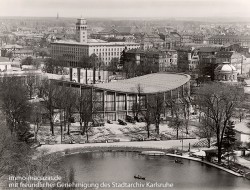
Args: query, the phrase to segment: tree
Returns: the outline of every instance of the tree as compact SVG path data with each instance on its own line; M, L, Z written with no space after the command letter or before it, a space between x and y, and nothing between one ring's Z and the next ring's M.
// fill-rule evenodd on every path
M42 48L38 51L38 55L42 57L44 60L44 57L46 57L50 55L50 53L48 49L46 48Z
M5 121L4 116L0 109L0 127L1 131L0 136L0 178L6 175L18 175L25 170L22 169L28 164L32 154L32 152L28 144L25 143L20 141L19 140L16 136L13 136L11 131L10 130L10 129Z
M185 97L180 98L180 100L182 107L183 116L185 129L186 129L186 134L190 133L189 132L188 129L189 125L190 115L191 99L192 98L188 95Z
M27 90L29 97L29 99L32 99L32 97L34 94L38 86L38 76L34 75L36 74L29 73L28 75L27 73L26 80L26 84Z
M80 117L80 128L82 132L83 136L85 133L87 136L87 141L88 139L88 133L90 129L89 123L91 122L93 118L92 107L93 107L92 103L92 89L84 89L84 91L80 92L82 93L78 95L77 102L77 109L79 113ZM83 123L84 125L81 124Z
M119 63L119 59L117 58L112 58L109 65L108 64L107 70L113 72L117 72Z
M21 64L24 65L33 65L33 63L34 59L30 56L27 57L21 61Z
M159 93L158 94L149 96L147 102L148 100L147 107L148 105L147 109L151 109L150 110L152 114L152 120L155 125L157 134L159 134L159 126L161 122L161 116L164 112L164 101L163 94Z
M6 55L9 59L9 60L13 58L13 52L12 51L8 51L6 54Z
M166 104L167 108L170 108L171 114L171 120L169 124L169 127L174 129L175 131L176 129L176 138L179 139L179 130L182 130L184 125L183 113L182 104L179 100L175 100L169 99L171 100L166 101Z
M103 107L101 101L99 101L99 97L100 98L92 88L84 88L86 89L82 89L80 94L77 94L77 100L76 107L78 112L80 116L80 130L81 130L83 135L86 134L88 140L89 133L91 129L91 125L90 124L96 116L97 118L98 116L98 111L103 110Z
M136 76L137 69L137 65L134 63L130 61L129 62L125 62L123 65L122 72L124 72L126 76L126 78L131 78Z
M85 68L86 72L85 78L86 80L86 84L89 82L87 82L88 80L88 73L87 75L88 69L89 69L93 67L93 62L90 58L90 57L84 55L84 56L81 57L79 61L79 66L83 68Z
M120 59L120 63L123 67L125 63L129 61L126 53L127 52L127 48L125 46L125 49L121 52Z
M242 89L240 89L234 86L221 83L209 83L202 86L199 90L197 96L197 101L202 113L213 122L213 128L216 134L217 143L218 149L217 153L218 157L218 162L221 163L222 149L222 144L224 136L225 130L229 122L235 111L238 104L242 101L243 93Z
M142 111L142 107L143 107L141 99L141 96L143 92L143 89L141 85L139 83L136 88L137 88L137 91L138 95L137 93L138 101L137 99L134 103L133 101L132 109L133 115L136 120L138 120L138 117L139 115Z
M37 102L33 103L32 104L32 109L31 118L31 122L35 124L34 127L34 134L35 140L37 140L37 136L41 126L40 127L42 120L42 106L40 102L36 103Z
M27 57L21 61L21 65L31 65L35 67L37 69L40 67L41 63L36 59L34 59L30 56Z
M19 77L4 77L2 82L0 83L1 95L2 106L3 112L6 118L7 124L11 132L11 134L16 136L19 140L26 141L30 138L29 125L30 116L31 112L31 106L28 101L27 94L24 84L21 82Z
M146 125L147 136L149 139L150 135L150 125L152 124L153 120L153 115L150 109L146 109L146 110L141 112L142 116L143 115ZM150 105L146 106L149 107L149 106Z
M233 123L229 121L227 126L225 130L224 138L222 140L222 149L223 153L226 153L228 157L228 164L229 166L229 162L230 156L234 155L234 149L236 144L236 140L238 139L235 138L236 132L235 134L234 127L235 127Z
M58 87L51 81L47 79L45 79L41 81L41 85L38 87L39 93L39 97L43 99L42 102L43 107L47 110L47 114L46 115L49 120L50 124L50 129L53 136L54 134L54 127L55 113L55 109L59 108L58 107L57 100L58 102Z
M71 119L76 109L77 92L71 90L70 88L66 87L62 87L61 92L62 98L59 99L63 105L59 107L64 108L65 112L65 119L67 120L68 124L68 130L67 132L69 136L70 132L70 129Z
M90 55L89 64L92 66L93 70L93 84L97 83L96 82L96 68L99 68L100 66L98 60L98 56L94 53Z
M44 64L43 71L48 73L57 74L63 74L64 70L64 66L66 66L66 60L62 56L55 59L53 58L46 58Z
M201 126L199 126L198 130L195 132L197 136L199 136L201 138L206 138L208 143L208 148L210 148L211 144L211 138L215 136L215 132L213 127L214 123L213 122L210 118L203 116L201 119Z

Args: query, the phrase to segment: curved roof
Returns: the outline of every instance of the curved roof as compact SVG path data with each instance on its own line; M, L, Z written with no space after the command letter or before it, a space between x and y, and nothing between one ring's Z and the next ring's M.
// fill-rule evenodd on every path
M94 84L93 86L98 88L103 89L120 92L131 93L138 93L138 84L142 88L142 92L140 93L145 93L149 94L153 93L164 92L177 88L188 82L190 80L190 76L185 74L160 73L153 73L155 74L150 74L138 77L130 78L131 79L120 80L116 82L106 83Z
M214 70L221 72L228 72L237 71L235 67L233 65L229 64L226 64L224 63L220 65Z

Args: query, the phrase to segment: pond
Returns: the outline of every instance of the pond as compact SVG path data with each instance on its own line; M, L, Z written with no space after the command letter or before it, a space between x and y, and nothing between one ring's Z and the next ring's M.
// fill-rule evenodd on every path
M75 182L87 184L91 187L95 187L95 189L176 189L231 189L229 190L238 189L250 189L250 181L241 177L237 177L224 171L218 169L198 162L183 159L183 164L174 163L174 157L164 156L147 156L132 152L92 152L90 153L86 153L70 155L65 156L63 160L64 167L69 171L71 167L75 169ZM133 175L139 175L145 177L147 180L135 179Z

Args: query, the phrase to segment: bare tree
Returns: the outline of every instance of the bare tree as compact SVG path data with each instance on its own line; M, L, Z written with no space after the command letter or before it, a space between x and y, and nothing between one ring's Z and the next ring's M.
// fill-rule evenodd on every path
M94 53L89 56L85 56L81 57L78 64L81 65L79 66L85 68L86 72L85 71L86 75L85 73L86 85L88 82L87 83L88 79L87 81L88 73L87 75L88 69L93 68L94 68L94 72L95 70L97 59L96 53L95 55Z
M31 122L35 124L34 127L34 134L35 140L37 140L37 136L39 131L41 127L42 117L42 106L40 102L36 102L31 104L32 108L31 118Z
M87 141L88 139L88 133L90 129L89 124L92 120L92 109L93 105L92 98L92 89L85 89L84 92L81 92L77 99L77 107L80 117L80 128L82 132L83 136L85 133L87 136ZM85 125L82 125L83 124Z
M171 120L169 124L169 127L174 129L175 131L176 129L176 138L179 139L179 130L183 130L182 129L184 125L183 112L183 107L182 102L179 102L179 99L175 100L169 99L171 100L166 101L166 105L168 109L169 108L171 112Z
M47 79L45 79L41 81L41 84L38 89L39 91L39 96L43 99L42 102L43 107L47 110L47 114L46 115L49 120L50 124L50 129L53 136L54 134L54 127L55 113L55 109L57 109L58 105L58 87L51 81Z
M138 84L136 87L137 92L138 94L137 93L138 101L137 99L134 103L133 101L132 110L134 118L138 121L138 117L139 115L142 111L143 107L142 105L141 98L143 92L143 88L142 88L141 84Z
M159 93L155 95L150 95L148 98L147 107L148 105L147 109L151 109L150 110L152 114L152 120L155 125L157 134L159 134L159 126L161 122L161 117L164 112L164 101L163 94Z
M214 125L213 121L209 118L205 116L204 115L201 119L201 126L199 126L198 130L194 133L201 138L206 138L208 143L208 148L210 148L211 144L211 138L215 136Z
M216 134L216 135L218 150L217 155L218 153L218 161L220 164L221 160L222 150L222 143L224 135L225 130L236 109L237 106L242 99L243 92L242 89L240 89L234 86L220 83L212 83L210 84L206 84L200 88L199 92L198 93L198 103L202 113L208 118L212 120L213 124L213 128Z
M88 140L90 129L91 131L91 123L95 117L98 117L98 111L103 109L102 105L100 101L98 101L99 98L95 91L91 88L84 88L86 89L82 89L81 94L77 94L77 102L76 107L80 116L80 128L82 132L83 135L86 134Z
M76 110L77 97L77 93L76 92L71 90L70 88L66 87L65 86L62 90L63 97L62 101L64 105L63 106L65 110L65 119L67 120L68 124L68 128L67 132L69 136L70 131L70 127L71 121L73 115Z
M28 73L26 77L26 82L27 90L29 95L29 99L32 99L32 97L34 94L38 86L38 84L39 76L37 76L33 73Z

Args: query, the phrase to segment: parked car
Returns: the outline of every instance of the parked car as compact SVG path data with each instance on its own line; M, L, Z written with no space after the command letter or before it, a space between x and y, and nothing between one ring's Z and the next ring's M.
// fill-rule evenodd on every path
M135 121L134 117L130 116L131 115L126 115L126 121L134 124L135 122Z
M122 125L127 125L127 123L121 119L118 119L119 124Z

